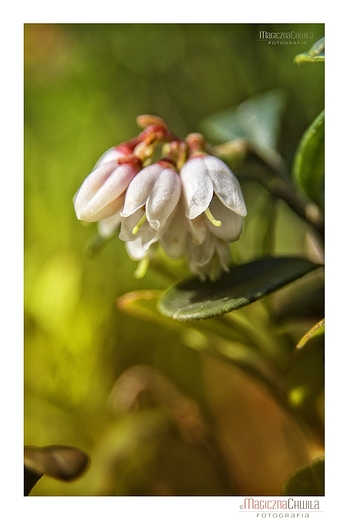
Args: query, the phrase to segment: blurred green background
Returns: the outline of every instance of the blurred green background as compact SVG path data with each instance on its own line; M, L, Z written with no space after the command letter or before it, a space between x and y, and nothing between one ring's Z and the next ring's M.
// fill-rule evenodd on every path
M161 116L176 133L184 137L190 132L202 131L202 121L216 111L236 106L252 96L276 88L283 90L285 101L279 145L280 152L290 166L301 135L323 108L324 87L323 64L297 66L292 61L298 53L307 51L325 32L322 24L266 25L232 24L25 24L25 42L25 440L30 445L64 444L79 447L91 455L91 469L80 479L68 484L49 478L42 478L32 492L39 495L170 494L228 494L237 489L245 494L276 494L278 480L307 459L301 433L296 436L296 425L282 438L287 419L260 387L256 389L237 421L228 417L229 413L253 387L240 373L186 345L190 330L163 321L163 326L122 313L117 307L116 300L125 293L144 289L161 290L174 281L164 273L151 268L143 280L136 280L133 275L136 265L127 255L123 243L116 238L108 241L98 254L92 255L89 247L96 234L96 226L84 226L76 220L71 199L104 150L138 134L135 116L147 113ZM243 461L233 452L226 465L239 468L231 482L219 476L214 460L174 435L160 406L143 407L138 414L115 414L108 403L108 397L116 379L128 368L140 364L152 366L200 405L208 418L223 432L220 437L228 444L232 432L225 423L233 421L235 438L240 440L248 429L255 432L240 451L250 456ZM303 250L303 223L284 209L279 226L277 252L295 254ZM262 30L313 33L313 38L297 45L273 45L259 39ZM246 227L238 249L241 259L247 259L257 253L258 229L254 218ZM262 199L262 191L245 186L246 203L252 214L267 208L268 201ZM276 424L279 418L278 451L265 447L264 455L260 454L270 435L267 425ZM269 467L270 479L262 477L265 460ZM191 342L204 341L199 334Z

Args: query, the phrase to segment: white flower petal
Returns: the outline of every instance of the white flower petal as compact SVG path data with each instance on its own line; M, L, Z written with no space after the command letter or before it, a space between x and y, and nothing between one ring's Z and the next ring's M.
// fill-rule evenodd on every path
M82 214L84 209L102 186L110 175L115 171L118 166L117 161L113 161L94 170L86 177L74 198L74 205L76 213L78 217Z
M120 213L121 217L121 227L120 231L119 238L124 241L131 241L137 238L133 231L134 229L139 223L142 219L144 214L144 212L141 208L134 213L127 217L122 217L122 212Z
M168 218L175 208L179 200L181 191L181 184L179 176L173 169L166 168L162 170L152 190L149 195L146 205L146 210L147 218L151 226L152 227L157 230L164 225Z
M123 194L114 200L113 200L108 204L100 208L100 210L94 212L93 215L93 220L88 220L91 222L96 222L109 217L115 214L115 213L119 213L122 208L124 200L124 196Z
M242 216L246 216L247 211L242 191L238 179L224 162L217 158L212 156L205 156L204 161L214 186L214 191L223 203L230 209Z
M193 272L203 281L209 278L212 280L216 280L221 275L222 271L229 271L230 252L228 243L214 236L210 236L209 244L207 243L203 249L199 251L199 255L195 252L197 254L189 256L189 263L191 271ZM209 247L209 255L204 249ZM203 262L204 258L208 261Z
M184 208L180 200L174 212L172 217L169 217L170 221L165 231L162 235L160 241L161 244L166 253L172 258L179 258L184 255L185 252L186 242L188 238L187 221L184 211Z
M205 220L208 229L216 236L227 242L234 242L240 237L243 228L244 218L226 207L215 195L209 208L215 219L221 221L221 226L215 226L207 217Z
M90 222L94 222L109 216L114 212L120 210L119 205L120 201L115 202L124 192L138 171L138 167L131 164L123 164L119 165L116 160L101 165L86 178L75 198L74 203L75 209L78 219Z
M231 258L230 249L229 244L224 241L217 239L216 242L216 250L220 263L221 268L226 272L230 271L229 270L229 266Z
M135 230L140 222L143 220L144 213L142 209L139 209L133 214L128 217L121 217L121 228L119 236L120 239L126 242L138 241L140 240L143 246L148 249L152 243L156 242L160 238L160 234L155 230L151 227L147 221L143 222L135 232ZM165 232L162 229L161 232Z
M214 252L214 236L209 233L206 238L206 239L203 243L199 245L195 245L194 241L190 240L188 248L188 253L189 261L190 265L202 266L208 263L211 259Z
M184 164L180 171L180 179L181 177L183 191L186 203L186 216L190 219L194 219L206 210L210 203L213 196L213 184L202 158L199 157L190 159Z
M194 219L190 219L189 218L187 222L193 239L193 243L196 245L202 244L205 240L208 232L207 223L208 222L206 217L204 214L203 214Z
M128 217L145 205L146 201L162 170L162 167L156 163L143 168L134 178L128 187L126 194L124 207L121 213L121 217Z
M121 218L119 214L119 212L116 213L108 217L103 219L98 222L98 231L100 235L104 238L108 238L112 236L119 225L121 220Z
M129 256L134 260L140 260L146 257L148 253L148 252L144 247L140 238L140 237L132 241L126 243L126 248Z

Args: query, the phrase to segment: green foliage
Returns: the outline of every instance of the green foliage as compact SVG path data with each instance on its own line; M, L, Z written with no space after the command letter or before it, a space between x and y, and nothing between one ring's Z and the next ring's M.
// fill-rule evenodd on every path
M323 37L315 43L307 53L302 53L296 56L294 60L296 64L301 64L309 62L323 62L325 59L325 38Z
M25 37L25 444L29 446L74 446L91 457L91 465L72 482L49 476L49 470L27 468L30 495L280 495L286 478L285 494L315 494L308 472L321 476L320 462L312 464L313 452L323 452L323 373L322 280L323 240L323 63L296 67L293 46L272 46L258 40L259 30L273 30L273 25L189 24L26 24ZM74 194L103 151L135 135L135 116L144 113L158 114L180 135L202 130L214 152L231 165L242 186L248 210L242 237L231 248L233 265L220 281L205 284L189 278L186 262L169 259L160 251L141 280L134 278L136 265L129 259L119 238L98 242L95 225L80 225L71 206ZM324 32L322 24L289 25L289 29L313 32L318 40ZM322 61L323 53L319 44L296 61Z
M246 139L250 146L262 157L271 164L279 162L280 158L277 152L278 146L278 139L282 113L284 106L284 93L278 89L265 92L252 97L242 103L237 108L222 111L209 117L202 122L202 131L213 139L219 141L226 141L241 138Z
M307 130L300 142L295 158L293 170L294 179L310 199L323 209L324 199L324 112L323 110Z
M221 279L215 282L202 283L198 280L194 280L181 282L164 293L159 302L159 310L165 315L181 320L208 319L244 307L291 282L303 276L318 266L303 258L266 257L256 261L232 267L229 273L224 274Z

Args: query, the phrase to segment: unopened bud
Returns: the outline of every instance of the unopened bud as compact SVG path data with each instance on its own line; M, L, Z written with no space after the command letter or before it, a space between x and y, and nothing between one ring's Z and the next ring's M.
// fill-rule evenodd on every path
M167 129L168 127L166 123L165 123L163 119L157 116L147 114L141 115L136 118L137 125L144 129L151 125L159 125Z

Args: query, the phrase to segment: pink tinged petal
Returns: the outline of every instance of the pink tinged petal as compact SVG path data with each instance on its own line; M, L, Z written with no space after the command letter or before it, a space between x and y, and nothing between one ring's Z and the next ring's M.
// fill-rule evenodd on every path
M181 184L179 176L174 170L165 167L161 172L150 193L146 205L146 213L148 221L153 228L157 230L165 224L168 218L172 213L179 201L181 190Z
M215 219L221 221L221 226L215 226L207 217L205 220L208 229L217 237L227 242L234 242L240 237L243 228L244 218L226 207L215 195L209 208Z
M104 238L108 238L112 236L119 225L121 220L121 218L119 214L119 212L116 213L106 218L99 221L98 224L98 231L100 235Z
M212 156L205 156L204 162L209 172L210 177L213 183L215 193L226 206L230 209L242 216L246 216L247 210L239 181L230 169L224 162L217 158Z
M117 160L119 158L124 156L125 154L121 152L116 148L118 147L113 147L108 150L100 157L95 166L94 169L105 163Z
M210 203L213 196L213 183L211 179L207 168L202 157L190 159L184 164L180 171L183 191L186 203L186 216L190 219L194 219L206 210Z
M163 168L163 167L156 163L148 166L142 169L131 182L127 190L126 194L124 207L121 213L121 217L128 217L145 205L146 201L158 178Z
M79 189L74 198L74 202L75 210L78 217L82 210L89 202L105 182L108 177L115 171L118 166L117 161L114 161L93 170L86 178Z
M116 213L119 213L122 208L124 199L124 195L123 194L99 210L94 213L93 220L90 220L90 222L94 222L99 221L102 219L108 218Z
M137 166L127 163L119 165L116 160L101 165L90 174L85 180L75 198L74 204L76 213L79 220L84 220L90 222L94 222L107 217L121 209L120 205L124 201L119 198L123 193L139 170Z

